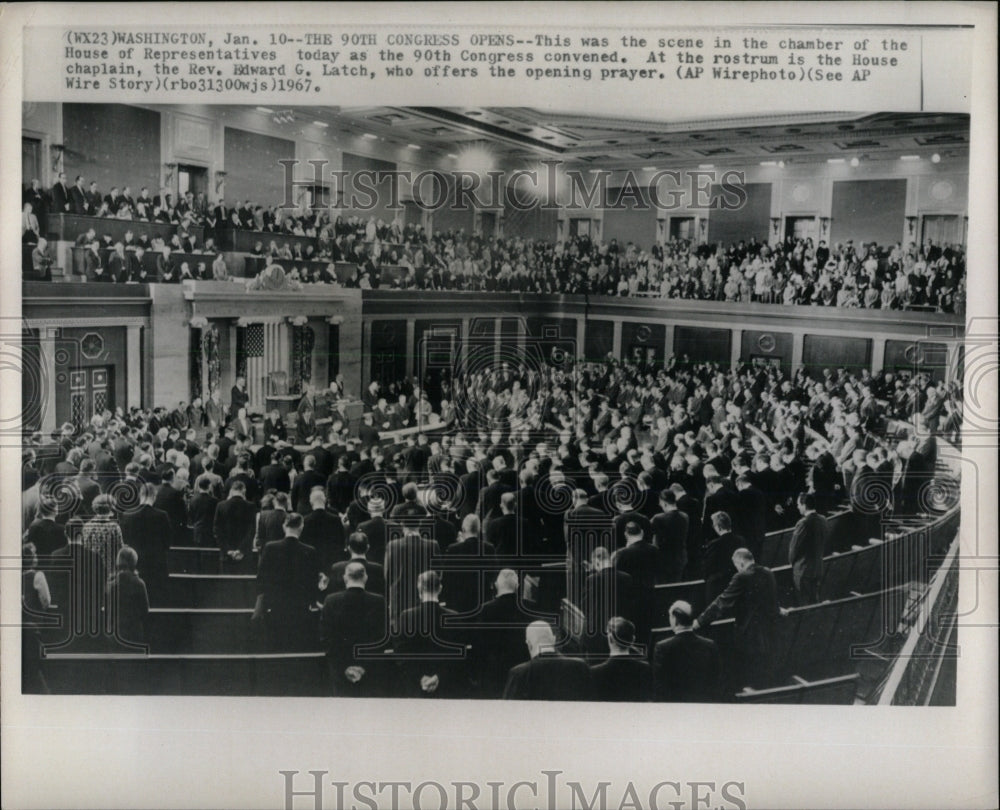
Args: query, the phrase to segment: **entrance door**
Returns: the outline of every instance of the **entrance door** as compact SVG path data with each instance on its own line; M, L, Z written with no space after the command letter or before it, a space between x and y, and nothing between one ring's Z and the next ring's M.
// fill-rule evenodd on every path
M208 182L208 171L206 167L182 164L178 165L178 197L182 199L189 190L197 197L199 193L204 193L206 198L209 199Z
M581 236L591 236L591 220L588 218L572 218L570 221L570 237Z
M443 383L450 382L457 358L459 339L458 330L441 328L437 330L425 332L419 348L419 363L418 375L432 405L435 409L439 408L441 400L444 396ZM447 398L451 399L453 395L449 394Z
M812 238L815 244L817 237L817 224L816 217L812 216L790 216L785 218L785 234L786 238L792 238L796 240L804 240Z
M682 240L689 241L694 239L694 217L670 217L669 236L671 240Z
M480 215L480 235L486 238L492 238L496 231L496 224L497 218L495 212L484 211Z
M70 420L79 427L87 424L95 414L100 414L107 410L113 411L115 406L114 383L114 366L100 366L96 367L84 367L69 371L70 407Z
M42 149L42 143L40 139L22 136L22 179L25 188L30 187L33 178L43 182L41 153Z

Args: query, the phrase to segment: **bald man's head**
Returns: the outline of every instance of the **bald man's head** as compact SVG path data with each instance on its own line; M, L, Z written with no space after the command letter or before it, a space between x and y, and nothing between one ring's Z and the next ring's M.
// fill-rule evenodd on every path
M532 658L536 657L539 653L545 650L551 650L555 644L555 637L554 632L550 624L544 621L535 621L528 625L526 629L526 644Z
M356 562L351 562L345 567L344 574L344 582L346 587L364 587L367 580L367 572L365 567L362 563Z
M507 568L500 571L496 580L496 594L499 596L505 594L517 592L519 585L519 580L517 572L512 569Z

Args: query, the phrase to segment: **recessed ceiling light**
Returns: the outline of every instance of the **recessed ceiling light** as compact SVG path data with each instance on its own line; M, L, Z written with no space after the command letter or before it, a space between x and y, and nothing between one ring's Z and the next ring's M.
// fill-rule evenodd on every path
M777 166L779 162L772 160L766 160L768 161L763 161L759 164L762 166Z
M657 167L653 166L646 166L648 167L643 167L642 171L652 172L657 170Z
M710 163L706 163L708 164L699 164L699 169L710 169L714 168L714 164Z
M422 148L421 146L416 144L411 143L407 145L409 149L419 150Z
M906 161L916 161L920 160L920 155L901 155L899 160Z
M846 162L845 158L828 158L826 163L835 164L841 164Z
M856 156L852 157L850 163L852 167L858 167L860 164L860 159Z
M778 167L780 168L784 168L785 166L785 161L781 160L779 160L778 163Z
M325 122L316 120L318 121L313 122L315 126L322 128L328 128L329 124Z
M931 162L935 164L940 162L941 158L940 154L936 153L934 153L931 157Z
M372 140L377 139L378 136L374 134L370 133L363 133L363 137L367 139L371 139Z
M453 153L449 153L445 156L452 159L456 159L459 157L455 154Z
M262 106L256 106L256 110L262 113L269 114L275 112L270 108Z

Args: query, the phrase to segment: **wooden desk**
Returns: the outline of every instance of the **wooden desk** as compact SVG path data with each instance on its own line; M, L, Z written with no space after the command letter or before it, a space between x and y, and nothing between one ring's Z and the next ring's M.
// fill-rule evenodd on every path
M193 278L196 272L198 262L205 262L207 270L211 272L212 265L218 253L197 254L176 252L170 253L170 258L179 271L182 262L187 262ZM85 274L85 255L89 248L74 246L71 250L71 269L73 274L81 275ZM157 261L162 254L158 251L147 250L143 257L143 265L151 279L155 279L157 271ZM106 266L113 249L101 248L99 252ZM130 255L133 251L126 250L126 255Z
M249 253L259 240L267 250L273 240L279 248L286 244L292 247L297 244L304 248L310 245L315 249L317 245L317 238L292 235L273 232L261 232L235 229L231 228L217 228L216 243L222 250Z
M290 394L286 395L266 395L265 402L268 412L275 408L278 412L282 420L285 421L289 413L296 408L301 398L301 394Z
M180 226L169 223L147 222L62 213L64 214L48 214L46 230L50 241L75 241L78 236L93 228L99 240L105 234L110 234L114 241L123 240L126 233L131 230L136 240L144 233L149 235L150 240L157 236L168 242ZM196 239L197 244L204 243L204 227L189 224L188 230Z

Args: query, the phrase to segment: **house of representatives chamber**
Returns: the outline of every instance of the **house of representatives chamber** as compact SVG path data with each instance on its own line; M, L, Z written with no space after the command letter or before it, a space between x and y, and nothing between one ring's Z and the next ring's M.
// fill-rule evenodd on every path
M968 117L959 115L810 113L731 119L630 121L520 108L297 108L25 104L23 137L24 691L64 693L300 695L655 701L954 704L954 625L925 634L928 616L947 616L957 597L957 532L968 201ZM493 175L504 194L484 194ZM566 203L576 188L598 191Z

